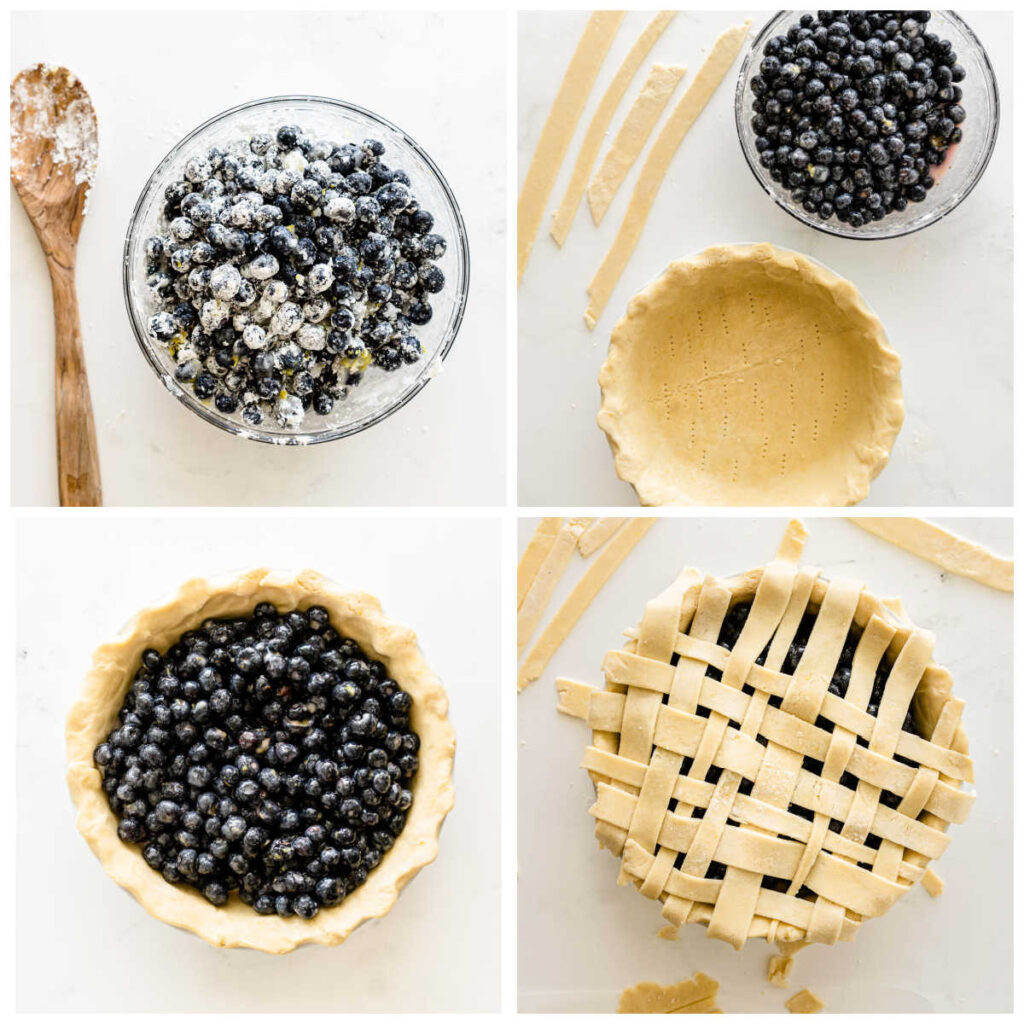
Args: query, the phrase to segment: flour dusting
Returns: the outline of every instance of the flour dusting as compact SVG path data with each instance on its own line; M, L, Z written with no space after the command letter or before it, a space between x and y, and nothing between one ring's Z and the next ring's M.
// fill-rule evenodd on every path
M77 78L67 69L51 64L40 64L38 75L20 75L12 85L11 132L11 157L13 170L25 166L21 155L27 147L23 144L32 138L50 141L49 154L56 171L70 169L76 183L90 187L94 181L98 159L98 139L95 115L90 102L78 85ZM76 96L67 103L68 96Z

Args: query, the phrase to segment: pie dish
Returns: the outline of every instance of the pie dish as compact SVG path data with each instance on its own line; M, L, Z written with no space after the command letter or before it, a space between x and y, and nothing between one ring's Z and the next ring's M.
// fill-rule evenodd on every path
M453 803L454 732L447 717L448 701L444 690L423 659L414 632L386 618L377 599L364 593L344 591L316 572L256 570L188 581L168 601L141 610L115 640L97 648L80 696L69 712L66 728L69 789L78 810L77 827L112 878L131 893L154 917L192 932L215 946L244 947L282 954L304 943L339 944L363 921L387 914L403 886L437 855L439 830ZM196 888L170 883L145 860L139 846L123 840L95 755L125 723L120 713L158 653L169 659L187 639L222 622L258 621L260 615L285 617L296 614L323 621L347 652L361 650L383 683L364 683L366 693L402 693L409 728L418 736L418 767L412 767L408 807L403 806L404 822L351 891L345 890L337 904L311 908L316 916L274 916L274 909L257 912L233 892L216 906ZM313 749L309 736L296 726L301 751ZM291 809L289 793L279 797L285 813ZM293 708L287 709L285 724L292 728ZM271 674L270 654L266 655L264 673ZM287 690L287 680L275 685L279 694ZM232 687L245 684L233 675Z
M851 940L864 920L882 915L913 886L948 845L947 826L965 821L974 797L962 787L974 780L961 718L963 702L953 697L951 676L932 661L933 635L909 623L900 604L875 598L859 583L825 579L818 570L797 565L806 534L796 522L787 531L775 562L721 581L690 568L649 604L624 649L610 652L604 660L605 690L561 679L559 711L584 719L594 732L583 761L596 787L592 809L598 842L621 860L620 884L632 883L644 896L663 902L662 915L674 926L692 922L706 925L708 935L740 948L751 937L784 944Z
M899 357L888 345L881 322L867 307L853 285L801 254L761 244L711 247L691 259L679 260L630 301L626 316L616 324L599 378L603 398L598 423L609 439L619 477L632 485L643 505L851 505L865 498L870 482L885 465L904 418Z

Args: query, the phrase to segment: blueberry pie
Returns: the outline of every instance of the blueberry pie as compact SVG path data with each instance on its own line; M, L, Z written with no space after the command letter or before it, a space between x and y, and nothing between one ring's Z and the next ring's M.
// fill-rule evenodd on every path
M950 675L932 662L933 636L908 622L899 603L879 600L858 583L823 578L817 570L797 565L806 534L793 522L774 563L721 581L690 568L649 604L625 648L604 658L605 690L561 679L559 710L584 719L594 732L583 762L597 788L593 814L599 843L621 858L620 880L663 904L662 914L673 924L706 924L708 934L740 948L749 937L782 943L850 941L864 920L882 915L917 882L948 844L947 826L965 821L974 798L962 785L972 781L972 766Z
M362 921L388 913L403 885L437 855L439 829L453 802L452 771L455 744L445 692L424 661L412 631L388 620L373 596L341 590L316 573L261 570L188 582L166 603L141 610L115 641L100 647L67 722L68 784L78 810L77 826L111 877L135 896L151 914L220 946L241 946L282 954L303 943L340 944Z

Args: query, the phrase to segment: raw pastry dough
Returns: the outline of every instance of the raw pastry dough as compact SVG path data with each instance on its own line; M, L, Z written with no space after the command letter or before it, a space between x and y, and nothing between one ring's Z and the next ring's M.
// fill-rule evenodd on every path
M818 1012L825 1008L825 1003L812 992L808 989L803 989L784 1004L791 1013L801 1013L805 1014Z
M739 53L751 23L747 21L742 25L733 27L721 35L691 84L659 134L642 168L627 211L614 242L588 288L591 301L584 318L588 326L593 328L601 314L638 241L670 162L682 141L708 102Z
M81 695L68 713L66 732L69 790L78 809L77 827L112 879L131 893L150 914L221 947L245 947L283 954L304 943L339 944L362 922L388 913L403 886L437 855L439 830L455 799L451 779L456 737L447 716L448 696L423 659L414 632L385 618L378 600L367 594L344 591L314 571L289 572L258 569L227 576L195 579L184 584L168 602L141 610L116 639L96 649ZM193 889L169 884L145 862L139 848L121 841L92 753L112 728L146 647L163 650L205 619L249 614L259 601L270 601L283 612L322 604L329 611L332 625L386 665L388 671L414 699L410 722L420 737L420 765L414 784L414 800L404 829L365 882L338 906L320 911L313 920L258 915L236 897L216 908Z
M996 555L983 547L943 529L938 525L922 519L907 517L851 517L850 521L867 531L929 561L950 572L976 581L998 590L1013 592L1013 561Z
M579 547L581 555L586 558L603 545L627 520L622 518L598 518L583 533L579 540Z
M602 163L587 189L587 196L594 225L599 225L619 188L642 150L670 97L687 68L681 65L664 65L655 63L652 67L644 86L627 115Z
M617 1013L721 1013L717 1005L719 982L699 971L694 977L674 985L662 986L652 982L642 982L631 988L624 990L620 997Z
M659 279L635 296L612 333L608 356L598 378L604 397L597 422L609 438L619 478L633 485L642 504L771 505L847 505L862 500L870 482L885 465L904 418L899 356L888 346L880 320L865 306L854 286L802 255L764 245L712 247L692 259L673 262Z
M944 893L945 884L942 878L932 869L928 868L925 872L922 878L922 885L931 897L936 898Z
M517 283L521 281L543 214L570 142L601 66L614 39L625 13L621 11L596 11L591 15L548 115L519 196L517 215L518 274Z
M791 956L773 955L769 960L767 972L767 979L773 985L780 988L787 988L794 961Z
M662 11L655 16L633 45L603 96L584 137L567 189L553 219L550 231L552 237L560 247L567 237L603 140L616 110L634 76L653 46L675 15L676 11Z
M632 520L617 533L586 571L565 602L557 612L524 662L518 674L518 690L522 690L541 675L552 657L587 608L633 548L657 520L651 517Z
M521 656L541 620L552 595L568 565L576 546L580 530L577 524L570 521L562 525L541 567L520 608L517 623L517 657Z
M517 611L522 605L523 601L554 542L562 522L561 517L549 517L541 520L519 563L517 574Z

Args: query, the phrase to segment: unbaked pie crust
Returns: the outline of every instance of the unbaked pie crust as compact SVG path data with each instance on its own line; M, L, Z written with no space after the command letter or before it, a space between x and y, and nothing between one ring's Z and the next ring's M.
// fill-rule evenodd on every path
M439 830L454 801L452 774L455 745L445 690L424 661L413 631L386 618L377 599L365 593L344 591L314 571L289 572L258 569L237 574L188 581L167 602L141 610L115 640L97 648L80 696L69 712L66 725L69 790L78 809L77 827L112 879L133 894L150 914L221 947L247 947L270 953L285 953L304 943L339 944L362 922L388 913L403 886L437 855ZM412 787L414 798L405 827L365 882L336 907L322 909L312 920L259 915L233 895L225 906L215 907L190 887L169 884L144 862L140 848L123 842L117 835L118 822L101 787L101 776L92 754L114 725L145 648L165 650L183 634L207 618L247 615L263 600L285 612L323 605L339 633L356 641L368 655L384 663L389 673L412 697L411 725L420 737L419 768Z
M674 262L657 280L635 296L612 333L609 352L599 377L603 398L598 423L611 444L619 477L632 485L644 505L851 505L865 498L870 482L885 465L904 418L899 357L889 346L880 320L867 308L854 286L803 255L760 244L709 248L693 258Z
M721 580L687 568L669 589L649 602L624 651L610 651L604 659L605 689L566 679L558 680L559 710L587 722L594 733L582 761L595 786L596 800L590 811L599 843L622 860L619 881L662 903L662 915L673 925L703 923L709 935L739 948L751 937L777 943L851 941L864 920L882 915L916 883L948 845L947 826L965 821L975 797L962 786L974 779L961 717L964 703L953 696L951 676L931 660L934 636L910 623L899 602L878 599L856 582L825 579L817 569L796 564L806 535L796 521L789 526L774 563ZM851 628L859 631L847 692L840 698L828 689ZM719 645L720 628L730 608L741 601L753 603L732 650ZM807 611L817 616L803 654L791 675L784 670L786 655ZM884 660L892 664L876 716L867 711L877 668ZM901 730L908 709L921 735ZM895 809L881 799L885 791L900 798ZM715 862L725 868L723 878L709 870ZM787 883L785 889L761 883L766 879Z

